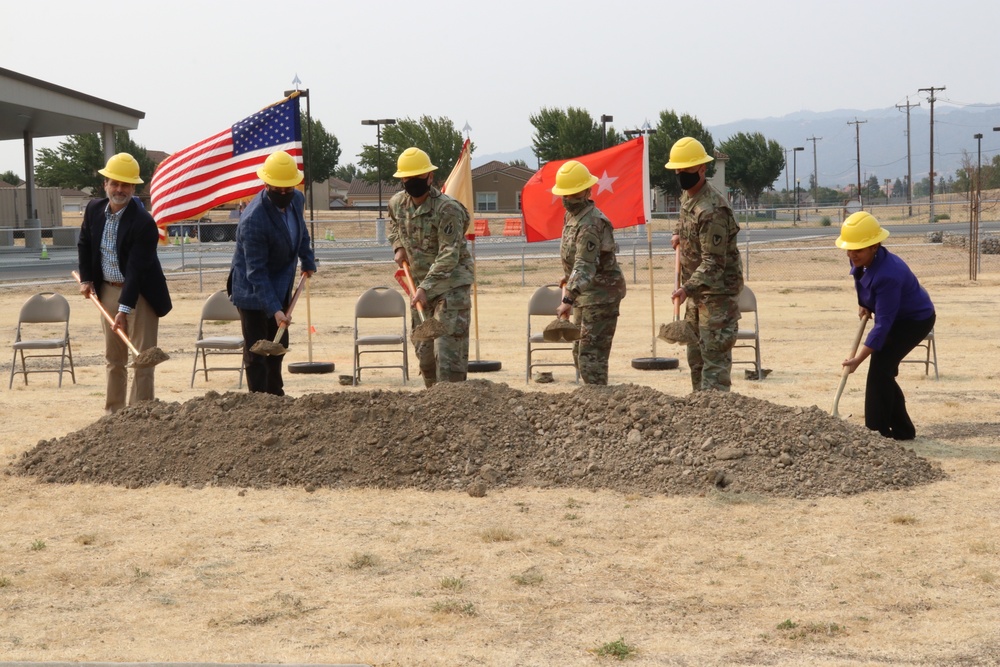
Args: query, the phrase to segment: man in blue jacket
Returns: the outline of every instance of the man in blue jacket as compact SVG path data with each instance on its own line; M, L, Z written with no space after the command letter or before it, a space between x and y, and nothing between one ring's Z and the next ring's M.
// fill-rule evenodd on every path
M292 319L286 314L292 294L297 262L301 260L303 276L311 276L316 270L315 260L303 214L305 196L294 188L303 181L303 175L293 158L283 150L269 155L257 173L266 186L244 209L237 228L236 248L231 267L231 299L240 313L244 342L244 363L249 391L283 395L282 367L283 357L279 355L263 356L249 351L258 340L272 341L281 326L286 329L279 342L288 347L287 328Z
M158 321L171 310L172 305L164 273L157 254L159 234L154 220L139 204L135 197L136 185L143 183L138 162L129 153L120 153L111 157L99 172L104 178L105 198L92 200L87 206L82 223L78 246L80 290L85 298L95 293L114 322L113 326L102 318L105 346L107 385L105 411L110 414L125 407L128 375L129 349L116 333L116 329L124 331L137 350L144 351L157 345ZM128 405L154 398L154 367L135 368L135 377L128 395Z

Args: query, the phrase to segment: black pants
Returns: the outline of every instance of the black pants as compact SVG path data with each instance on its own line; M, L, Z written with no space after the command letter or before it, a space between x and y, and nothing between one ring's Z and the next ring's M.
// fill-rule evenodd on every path
M238 309L240 314L244 344L243 360L249 392L260 392L283 396L283 388L282 371L283 355L275 355L267 356L256 354L250 351L253 344L260 340L273 341L278 329L275 319L261 310L252 310ZM287 328L278 342L287 348L289 343Z
M865 407L865 424L869 429L879 431L881 435L899 440L907 440L915 438L915 428L907 413L904 396L896 380L900 363L927 335L934 326L936 314L922 321L897 321L893 326L882 349L871 354L866 386Z

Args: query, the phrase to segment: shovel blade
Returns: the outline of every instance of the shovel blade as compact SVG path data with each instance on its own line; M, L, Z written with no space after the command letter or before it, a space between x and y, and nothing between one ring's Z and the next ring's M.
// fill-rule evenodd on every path
M443 324L433 317L425 320L418 325L412 330L411 337L413 340L422 341L434 340L443 336L447 333Z
M256 342L251 346L250 351L255 354L263 356L280 356L287 353L287 349L280 344L269 340L261 339Z
M133 368L148 368L153 367L169 359L169 356L158 347L153 347L145 350L135 357L129 366Z
M546 342L572 342L581 339L581 330L579 326L566 319L557 318L545 327L542 334L543 338Z
M662 324L659 331L658 338L671 343L684 344L691 345L699 342L692 326L687 321L679 320L665 324Z

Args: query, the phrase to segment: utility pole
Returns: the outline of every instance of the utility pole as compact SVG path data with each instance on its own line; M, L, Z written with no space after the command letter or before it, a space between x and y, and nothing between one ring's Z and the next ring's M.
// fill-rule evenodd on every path
M856 117L854 122L848 121L847 125L855 125L856 131L857 166L857 176L858 198L859 204L863 205L863 201L861 193L861 174L860 151L860 124L868 123L865 121L858 121Z
M920 103L910 104L907 97L907 101L905 105L896 105L897 109L905 108L906 111L907 123L906 135L907 139L907 166L908 170L907 193L908 216L912 218L912 191L913 193L912 178L911 147L910 112L911 108L920 106Z
M929 188L929 204L930 216L929 220L931 223L935 222L934 201L934 186L935 182L934 161L934 104L936 100L934 95L935 91L941 91L945 90L945 86L939 87L920 88L917 92L929 92L930 114L930 165Z
M814 173L814 201L815 211L819 213L818 204L818 181L817 158L816 143L818 140L822 140L822 137L816 137L815 136L807 138L807 141L813 141Z

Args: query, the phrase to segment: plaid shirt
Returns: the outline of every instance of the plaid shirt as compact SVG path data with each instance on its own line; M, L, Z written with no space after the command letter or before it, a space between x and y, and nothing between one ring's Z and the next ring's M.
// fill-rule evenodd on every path
M125 206L116 213L112 212L109 203L105 210L106 221L101 240L101 258L102 273L106 281L117 283L124 283L125 278L118 261L117 248L117 238L119 223L125 210ZM132 309L123 305L119 305L119 312L131 313Z

